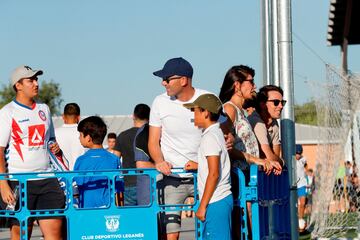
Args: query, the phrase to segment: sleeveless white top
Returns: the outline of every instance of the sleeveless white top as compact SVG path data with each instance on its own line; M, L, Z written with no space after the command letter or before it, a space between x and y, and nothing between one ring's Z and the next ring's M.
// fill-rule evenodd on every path
M259 157L259 148L257 140L255 135L249 122L245 116L243 110L238 108L235 104L229 101L223 105L230 104L236 109L235 119L233 123L236 135L235 138L234 147L238 150L245 152L254 156ZM242 160L238 160L233 163L233 166L238 167L243 170L249 169L249 165L246 161Z

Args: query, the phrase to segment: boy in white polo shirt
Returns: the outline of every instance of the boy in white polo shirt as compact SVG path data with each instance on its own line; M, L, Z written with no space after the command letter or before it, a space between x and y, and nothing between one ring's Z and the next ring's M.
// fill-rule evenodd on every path
M198 163L190 161L185 166L185 170L198 169L198 189L201 201L198 209L195 216L204 222L203 239L231 240L231 214L233 206L233 200L230 188L230 160L226 146L224 136L217 121L222 111L222 104L218 97L212 94L203 94L196 99L193 103L184 104L184 106L194 112L194 125L203 130L198 155Z

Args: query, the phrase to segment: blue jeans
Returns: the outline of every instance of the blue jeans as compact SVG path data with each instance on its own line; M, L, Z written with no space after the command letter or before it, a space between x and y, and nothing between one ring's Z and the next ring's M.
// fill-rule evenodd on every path
M150 177L147 175L142 175L137 177L137 190L138 188L137 197L137 201L138 205L143 205L141 206L148 205L150 202Z
M129 187L125 187L124 192L124 202L125 206L133 206L137 205L137 200L136 196L137 192L136 190L136 186L133 186Z

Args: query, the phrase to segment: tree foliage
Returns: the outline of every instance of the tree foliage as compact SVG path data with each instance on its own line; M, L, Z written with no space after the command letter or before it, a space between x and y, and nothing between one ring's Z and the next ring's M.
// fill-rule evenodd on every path
M63 100L61 97L61 91L59 83L57 83L52 80L48 82L44 81L40 81L39 93L37 99L39 102L46 103L49 107L52 114L56 115L60 114L60 107ZM9 102L13 100L14 99L16 94L11 84L7 85L3 85L1 90L0 91L0 108L1 108Z
M317 119L316 104L314 100L310 100L310 101L305 103L301 105L297 105L297 103L294 108L295 120L296 123L311 125L317 125L318 123Z

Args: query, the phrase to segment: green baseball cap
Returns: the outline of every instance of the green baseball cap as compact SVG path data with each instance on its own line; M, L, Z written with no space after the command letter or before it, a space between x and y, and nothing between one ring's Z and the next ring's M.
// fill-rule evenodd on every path
M213 113L217 114L221 114L223 113L222 108L222 103L218 97L216 95L208 93L209 94L204 94L200 96L192 103L183 104L183 106L189 109L196 107L199 107Z

